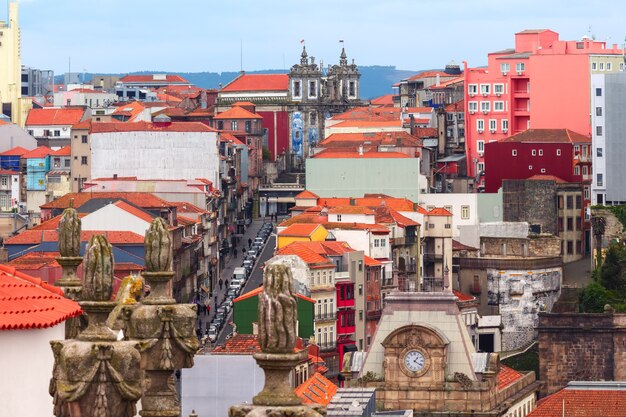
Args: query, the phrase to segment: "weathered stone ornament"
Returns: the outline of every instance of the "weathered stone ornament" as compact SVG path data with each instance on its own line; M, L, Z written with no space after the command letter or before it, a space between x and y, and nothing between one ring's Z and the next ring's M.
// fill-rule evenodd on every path
M146 371L141 416L148 417L180 416L180 409L177 395L170 381L174 370L193 366L193 357L198 348L198 340L195 334L196 305L177 304L169 292L169 284L174 275L172 268L172 240L165 221L160 218L155 218L145 236L145 261L147 271L142 274L152 292L139 303L125 306L125 336L130 340L135 340L141 344L142 368Z
M135 405L141 394L142 372L140 368L140 359L139 346L136 342L116 341L116 335L106 324L108 313L115 307L115 302L110 301L113 282L113 259L110 245L103 236L93 236L86 247L85 256L85 273L81 305L88 315L88 326L75 339L51 342L55 363L49 392L54 398L54 412L57 417L131 417L135 415Z
M229 416L234 417L273 416L271 417L290 416L314 417L322 415L313 408L303 405L292 389L289 378L292 369L300 362L305 359L307 354L306 349L295 353L297 316L296 300L293 288L291 271L287 266L279 264L267 264L264 270L263 291L259 297L259 342L262 352L255 354L254 358L265 373L265 385L262 391L253 398L253 405L243 405L230 407Z

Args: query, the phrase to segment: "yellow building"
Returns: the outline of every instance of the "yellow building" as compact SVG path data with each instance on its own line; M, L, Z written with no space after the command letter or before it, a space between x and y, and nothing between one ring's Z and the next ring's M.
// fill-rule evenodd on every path
M25 118L21 109L22 105L21 94L21 65L20 34L18 24L18 4L16 0L9 3L9 10L8 21L0 21L0 102L2 106L0 110L5 114L11 113L12 122L24 127Z
M328 231L320 224L311 224L295 223L278 233L277 245L277 249L281 249L294 242L317 242L324 241L328 235Z

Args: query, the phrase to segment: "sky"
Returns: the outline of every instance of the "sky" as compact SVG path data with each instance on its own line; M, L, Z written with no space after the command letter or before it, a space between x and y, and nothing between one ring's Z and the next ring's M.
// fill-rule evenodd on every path
M407 70L442 68L450 61L467 61L470 66L485 66L488 52L514 46L514 33L526 29L548 28L560 33L560 38L570 40L591 34L598 40L622 44L626 35L626 2L622 0L393 0L338 0L332 1L254 0L20 0L19 20L22 37L22 64L39 69L53 69L57 75L68 71L69 56L72 72L121 73L147 70L177 72L224 71L286 69L298 62L304 39L309 54L326 65L338 62L343 39L349 60L354 58L357 65L388 65ZM6 8L0 11L0 20L6 20Z

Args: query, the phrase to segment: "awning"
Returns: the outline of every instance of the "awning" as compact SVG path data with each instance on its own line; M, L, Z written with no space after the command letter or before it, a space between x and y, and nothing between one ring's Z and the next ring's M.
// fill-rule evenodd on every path
M357 349L356 345L352 344L353 345L345 345L344 348L344 355L347 352L354 352L358 351L358 347Z

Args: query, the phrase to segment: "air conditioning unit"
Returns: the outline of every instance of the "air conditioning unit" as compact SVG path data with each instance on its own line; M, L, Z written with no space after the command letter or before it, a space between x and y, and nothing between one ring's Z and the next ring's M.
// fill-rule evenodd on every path
M484 92L482 93L483 97L487 97L488 95L488 93Z
M508 129L502 129L503 133L508 133Z
M503 77L504 76L507 76L508 74L508 72L502 72Z
M481 157L483 157L484 153L482 152L478 152L478 156Z
M483 109L483 114L488 114L488 111L484 110Z
M475 111L471 110L468 112L471 114L475 114Z
M474 97L475 95L475 93L469 93L470 98L471 97Z
M490 132L491 133L493 134L497 131L495 129L491 129Z
M484 129L477 129L478 134L479 133L483 133L484 131Z
M496 93L496 96L499 97L501 96L501 93Z
M517 75L522 75L523 73L523 71L517 71Z

